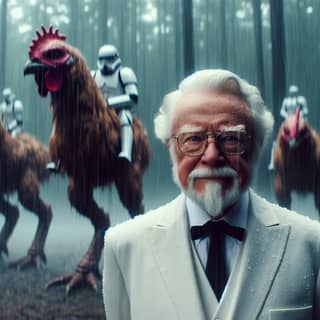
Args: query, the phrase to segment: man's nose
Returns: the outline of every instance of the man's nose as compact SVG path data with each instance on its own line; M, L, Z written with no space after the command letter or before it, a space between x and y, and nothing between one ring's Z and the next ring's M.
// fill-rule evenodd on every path
M212 167L222 162L224 158L221 152L218 148L214 139L215 138L209 137L208 140L206 148L201 158L202 163Z

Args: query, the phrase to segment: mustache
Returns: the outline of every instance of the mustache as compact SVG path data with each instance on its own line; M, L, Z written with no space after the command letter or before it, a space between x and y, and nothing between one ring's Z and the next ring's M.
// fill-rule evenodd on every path
M212 178L223 177L223 178L227 177L234 178L238 175L236 171L229 167L220 167L222 168L218 168L208 169L210 168L197 169L193 170L189 175L189 180L192 180L196 178Z

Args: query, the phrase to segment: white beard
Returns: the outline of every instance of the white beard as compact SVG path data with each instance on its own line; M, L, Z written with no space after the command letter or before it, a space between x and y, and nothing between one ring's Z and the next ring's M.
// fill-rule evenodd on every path
M201 207L214 219L220 218L223 214L223 210L229 206L236 203L240 196L240 189L238 176L237 172L229 167L225 167L214 169L194 169L189 175L188 189L183 188L179 180L177 162L173 143L170 146L170 154L172 162L172 172L173 180L177 185L189 198L197 203ZM206 177L225 177L232 178L232 184L230 189L223 196L222 191L222 185L217 182L208 182L205 187L204 193L200 194L194 188L194 183L196 178L203 178Z
M232 169L228 167L223 167L216 169L198 169L194 170L190 173L189 178L188 189L184 191L188 197L197 203L214 219L220 218L223 214L223 210L229 206L235 203L239 199L240 193L239 182L237 173ZM204 192L202 193L197 192L194 188L194 185L196 178L204 178L206 177L219 177L223 178L225 177L232 178L232 184L230 189L224 194L222 194L222 187L221 183L215 182L207 182Z

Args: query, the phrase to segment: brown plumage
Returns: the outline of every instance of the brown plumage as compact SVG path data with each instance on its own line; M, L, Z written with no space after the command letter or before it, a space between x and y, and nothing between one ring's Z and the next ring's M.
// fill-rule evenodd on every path
M31 45L29 53L31 60L30 64L26 66L25 74L34 73L40 95L44 96L51 91L51 108L53 115L53 130L49 146L50 154L53 160L60 161L62 171L66 173L69 179L68 192L70 201L79 213L89 218L95 229L93 240L87 251L73 274L53 280L49 285L66 284L67 292L83 280L96 289L96 283L95 278L100 276L98 266L103 246L103 238L105 230L110 226L109 216L102 208L98 207L93 197L93 191L95 187L101 187L114 182L118 191L120 199L132 217L143 212L142 197L142 174L149 162L150 150L145 131L140 121L134 117L134 140L132 160L131 164L119 160L118 155L120 148L120 123L115 110L108 107L92 76L85 60L79 51L66 43L57 33L43 28L43 34Z
M282 125L279 131L274 152L275 178L275 191L277 199L280 205L291 208L291 192L294 191L301 194L314 193L314 197L315 205L319 212L320 208L320 137L316 132L300 114L300 109L296 114L289 117Z
M15 137L11 137L0 122L0 212L5 216L5 222L0 233L0 255L3 253L8 254L7 243L13 231L19 216L19 210L17 206L11 204L5 196L17 191L19 202L28 210L34 212L38 217L39 221L36 234L26 256L11 264L11 266L16 266L23 268L34 265L39 269L41 260L46 262L46 258L44 250L44 246L52 216L51 207L43 202L39 195L40 187L40 183L48 179L49 175L46 165L50 160L47 148L38 141L32 136L26 133L21 133Z

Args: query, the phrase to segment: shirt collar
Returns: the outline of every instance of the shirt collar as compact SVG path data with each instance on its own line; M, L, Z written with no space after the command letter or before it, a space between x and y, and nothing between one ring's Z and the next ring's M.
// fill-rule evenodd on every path
M231 226L241 227L245 229L247 225L248 216L249 200L249 195L248 191L244 191L241 195L238 202L222 217L222 220L227 221ZM211 219L210 215L195 202L188 197L186 197L186 204L187 212L189 220L190 227L195 226L203 225L204 224Z

